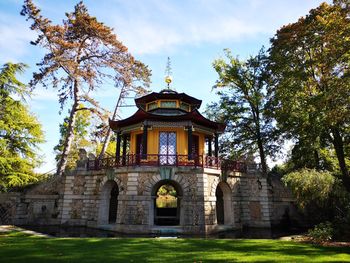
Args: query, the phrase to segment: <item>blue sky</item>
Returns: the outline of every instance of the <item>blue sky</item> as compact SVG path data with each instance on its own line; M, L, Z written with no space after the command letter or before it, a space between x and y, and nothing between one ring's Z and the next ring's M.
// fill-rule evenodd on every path
M202 111L207 103L217 99L215 93L211 91L217 77L211 65L213 60L222 56L224 48L230 48L233 54L243 59L258 52L262 45L269 47L269 40L282 25L294 22L300 17L306 15L311 8L317 7L323 1L317 0L161 0L88 0L84 2L88 8L89 12L107 25L113 27L118 37L129 49L134 56L149 66L152 71L152 91L158 91L165 87L163 79L167 57L171 57L173 77L173 88L203 100ZM39 48L31 45L29 41L34 40L36 35L29 28L30 24L19 14L21 9L22 1L16 0L0 0L0 65L9 61L16 62L24 62L31 67L20 79L25 82L29 82L32 72L36 69L35 63L39 62L45 52ZM38 171L45 172L55 168L53 148L58 142L59 132L58 128L67 112L68 106L60 116L56 90L38 87L29 103L31 111L36 114L43 126L46 141L41 147L44 163ZM56 23L60 23L64 17L65 12L70 12L78 1L64 0L36 0L35 2L42 10L42 14ZM96 97L104 107L112 111L118 96L118 90L110 83L106 83ZM122 111L121 116L126 117L136 109L129 108Z

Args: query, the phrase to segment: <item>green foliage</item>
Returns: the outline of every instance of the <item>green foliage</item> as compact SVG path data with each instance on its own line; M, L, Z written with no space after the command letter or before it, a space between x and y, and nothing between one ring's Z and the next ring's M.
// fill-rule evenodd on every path
M235 158L245 155L259 154L262 166L265 173L267 172L266 156L273 156L279 148L274 139L276 139L272 120L265 115L266 105L266 56L263 48L256 57L251 57L245 61L241 61L237 58L233 57L230 51L226 48L225 53L226 59L218 59L213 62L213 66L219 76L214 88L220 90L216 93L220 96L220 102L209 105L206 112L209 117L216 120L227 124L226 132L225 136L221 139L221 144L224 152L227 156Z
M39 143L43 142L43 133L40 125L35 116L30 113L27 106L23 102L13 99L12 96L23 96L30 93L27 89L25 85L16 79L16 73L22 72L25 67L23 64L14 64L8 63L1 68L0 75L0 191L6 191L13 187L26 185L39 179L32 169L39 164L39 160L36 151Z
M163 184L165 185L162 185L159 189L157 193L157 195L170 195L176 197L177 195L177 193L175 189L172 185L168 184Z
M156 207L159 208L177 208L177 198L173 196L169 195L163 195L158 197L157 196L156 203Z
M332 240L334 231L333 228L332 223L328 222L324 222L317 225L312 229L308 231L308 236L314 241L318 243Z
M168 184L164 184L158 189L157 194L156 204L157 208L176 208L177 206L177 194L176 190L172 185Z
M76 166L76 162L79 158L78 153L79 155L79 149L83 148L92 150L92 144L90 138L91 128L91 123L92 115L90 111L78 111L75 118L74 134L74 138L72 142L71 148L68 154L68 159L66 168L67 170L72 169ZM57 163L60 159L64 147L64 143L67 135L68 123L68 117L66 117L63 124L60 124L60 132L61 138L60 136L59 144L54 147L56 154L56 159ZM85 106L81 105L78 107L82 108Z
M334 149L328 144L324 140L321 144L320 142L314 143L314 141L311 141L304 138L300 138L294 145L291 151L289 160L288 161L291 170L296 170L304 168L323 170L326 170L334 172L338 172L339 168L336 155Z
M26 96L30 95L30 91L28 89L25 84L24 84L18 80L17 81L16 74L19 73L23 73L24 71L28 66L22 63L20 63L14 64L9 62L9 63L4 64L2 68L1 67L0 82L1 91L2 95L16 94L16 95L21 97L23 100L24 96Z
M328 158L329 154L337 158L338 168L344 185L350 193L350 178L348 170L349 151L350 113L350 32L349 9L344 7L345 1L338 1L331 5L323 2L319 7L312 9L306 17L302 17L296 22L282 27L271 41L269 61L270 83L269 87L271 115L277 120L278 127L290 138L294 139L298 143L294 149L294 160L296 168L305 167L333 169L334 162ZM321 151L328 151L326 161L322 164ZM297 163L301 158L301 162Z
M116 153L116 142L114 137L113 140L109 141L108 145L105 152L106 157L114 157ZM101 152L103 145L102 143L98 143L96 149L96 156L99 156Z
M298 205L303 209L311 204L316 204L319 206L324 207L333 189L334 184L336 179L330 172L326 171L317 171L313 169L301 169L301 170L287 174L288 175L283 176L282 180L292 191L296 198Z

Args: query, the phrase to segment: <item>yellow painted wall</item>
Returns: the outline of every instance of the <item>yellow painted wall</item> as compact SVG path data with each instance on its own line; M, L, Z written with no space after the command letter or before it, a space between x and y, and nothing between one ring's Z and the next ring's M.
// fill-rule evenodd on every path
M184 155L188 154L187 132L182 128L153 128L152 130L148 130L147 150L147 154L158 154L159 150L159 132L176 132L177 148L177 154ZM131 132L130 139L130 149L131 153L136 153L136 138L137 134L142 134L143 132L142 130L138 131ZM195 132L192 134L199 136L199 154L202 155L204 154L205 138L204 134Z

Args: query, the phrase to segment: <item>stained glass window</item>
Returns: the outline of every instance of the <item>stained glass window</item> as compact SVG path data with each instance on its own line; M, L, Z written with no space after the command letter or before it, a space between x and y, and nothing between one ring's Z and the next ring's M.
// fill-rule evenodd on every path
M159 160L161 165L171 165L175 164L176 160L176 133L174 132L160 132L159 137L159 152L160 158Z
M161 108L176 108L176 101L161 101Z
M190 105L186 103L182 102L181 101L180 108L181 109L186 111L190 111Z
M148 104L147 105L148 112L150 110L156 109L158 106L156 101L154 102L152 102Z

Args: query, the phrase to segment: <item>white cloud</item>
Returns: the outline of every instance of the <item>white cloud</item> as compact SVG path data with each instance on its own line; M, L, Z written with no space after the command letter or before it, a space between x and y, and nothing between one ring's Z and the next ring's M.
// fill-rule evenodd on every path
M313 0L307 1L303 0L287 1L275 0L269 1L265 0L233 1L226 0L208 1L201 0L191 1L173 1L169 0L157 1L122 1L115 0L113 5L107 10L97 10L97 16L107 12L109 19L107 23L115 28L119 37L130 49L135 54L152 54L164 51L168 52L180 46L191 45L196 45L204 43L221 43L225 41L242 42L248 38L259 37L262 33L267 38L272 36L277 29L284 24L295 21L301 16L307 14L309 9L318 6L323 0Z
M160 1L156 1L153 5L149 5L147 9L143 4L143 8L134 9L134 5L128 7L133 10L123 16L116 15L113 22L116 32L133 53L139 54L154 53L161 51L168 51L179 45L196 45L204 42L209 43L215 43L227 40L237 41L237 40L252 36L264 31L264 28L239 18L227 13L222 13L220 9L215 11L210 4L201 3L201 8L195 8L194 5L187 6L188 10L186 10L180 5L174 5L174 2L167 2L167 5Z
M3 63L8 61L17 62L24 55L28 52L28 47L31 40L35 39L35 33L31 31L26 23L18 21L18 18L22 18L18 15L18 17L7 15L3 13L0 13L0 61Z
M56 101L58 100L57 93L56 91L52 89L48 89L41 87L37 88L33 91L32 99L38 101Z

